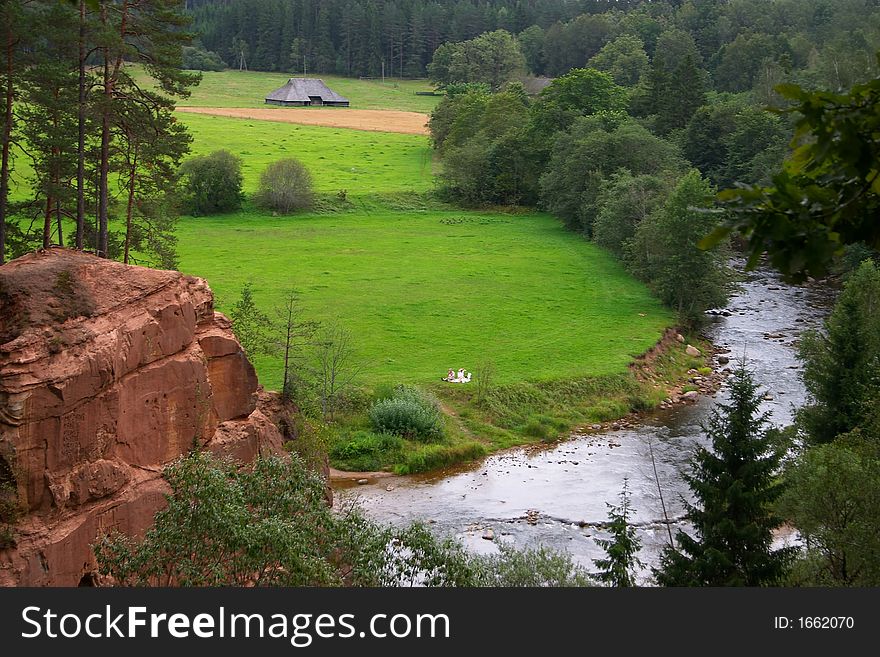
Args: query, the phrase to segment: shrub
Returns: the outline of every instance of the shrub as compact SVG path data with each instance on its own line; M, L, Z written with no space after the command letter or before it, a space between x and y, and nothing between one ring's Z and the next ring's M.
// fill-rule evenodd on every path
M243 178L241 170L241 158L225 150L217 150L207 155L199 156L189 159L181 165L180 172L182 179L184 203L186 211L195 216L234 211L240 208L243 197L242 188Z
M261 175L258 191L255 200L260 207L285 213L311 208L314 204L314 196L311 176L308 170L301 162L294 158L285 158L269 164Z
M551 430L550 427L540 420L536 419L531 419L521 431L527 436L544 440L549 439Z
M153 526L138 540L117 532L100 536L93 546L100 573L111 576L121 586L416 586L570 586L587 584L586 573L567 556L542 549L520 551L504 546L498 556L486 557L470 553L455 539L435 536L425 525L415 524L399 528L370 522L355 506L335 512L326 503L324 478L307 470L299 458L261 457L244 469L201 452L194 452L167 467L164 473L171 489L167 506L156 514Z
M226 69L226 64L218 54L213 51L207 51L199 47L187 46L183 46L182 51L183 59L182 68L186 70L213 71L222 71Z
M331 454L334 458L349 462L355 461L361 457L400 452L404 446L403 439L396 435L384 433L378 434L367 431L357 431L350 436L337 443L332 449Z
M405 455L404 462L394 467L395 474L402 475L414 474L481 458L488 452L483 444L473 441L469 441L455 445L427 445Z
M369 415L374 430L379 433L389 433L426 442L436 441L443 438L443 420L438 401L432 396L412 386L398 386L390 398L381 399L372 405Z

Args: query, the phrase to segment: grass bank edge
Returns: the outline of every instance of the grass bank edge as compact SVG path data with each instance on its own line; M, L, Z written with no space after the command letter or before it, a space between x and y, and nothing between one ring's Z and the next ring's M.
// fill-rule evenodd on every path
M335 425L330 446L330 465L338 470L355 472L388 471L398 475L425 473L479 460L493 453L516 447L541 444L552 445L565 440L575 431L588 431L593 424L605 426L630 416L634 421L639 415L656 409L676 385L687 388L688 370L710 367L714 347L706 337L690 335L683 344L668 338L677 332L671 329L653 348L650 363L641 357L634 360L626 371L615 374L543 381L528 381L491 388L480 401L476 399L476 387L472 384L453 386L439 384L427 387L441 402L445 417L446 436L442 441L426 444L403 439L385 442L391 449L381 449L383 443L379 435L375 441L379 449L352 459L334 457L349 440L362 440L370 431L369 423L364 420L365 410L349 412ZM685 351L687 344L693 344L702 352L699 357L690 356ZM368 397L371 403L376 398L374 390Z

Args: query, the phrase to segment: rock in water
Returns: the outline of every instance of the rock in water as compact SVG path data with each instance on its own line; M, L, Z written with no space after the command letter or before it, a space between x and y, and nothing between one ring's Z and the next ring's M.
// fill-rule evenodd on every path
M482 538L485 540L493 541L495 537L494 532L491 528L490 529L486 529L482 535Z
M204 280L174 272L130 266L71 250L55 248L32 253L0 267L0 469L16 473L15 485L25 516L16 528L16 548L0 552L0 585L41 586L75 586L96 571L91 545L103 530L116 529L131 535L141 534L150 526L169 489L161 474L163 467L197 445L218 454L248 461L262 452L282 452L282 435L258 407L258 379L224 316L214 311L212 293Z

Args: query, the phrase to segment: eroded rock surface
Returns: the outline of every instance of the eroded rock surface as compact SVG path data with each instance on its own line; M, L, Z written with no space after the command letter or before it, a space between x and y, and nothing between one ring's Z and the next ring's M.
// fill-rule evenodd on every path
M0 585L76 585L95 570L90 545L101 532L116 528L134 535L144 532L163 503L167 487L161 476L163 466L195 446L247 461L264 451L280 451L282 439L276 427L257 407L257 376L232 332L229 321L214 310L212 293L204 280L174 272L128 266L75 251L57 248L30 254L0 267L0 478L11 472L25 516L15 530L16 547L0 550Z

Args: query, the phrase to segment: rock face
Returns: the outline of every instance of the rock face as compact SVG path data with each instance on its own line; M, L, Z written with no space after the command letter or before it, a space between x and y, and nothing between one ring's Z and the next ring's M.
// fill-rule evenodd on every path
M90 545L101 532L116 529L135 535L143 533L162 504L167 487L161 476L163 466L195 446L243 460L253 459L259 452L280 450L282 439L277 429L257 407L257 377L224 317L213 310L213 296L205 281L173 272L133 267L61 248L32 253L0 267L0 477L15 487L25 516L15 529L15 547L0 550L0 585L73 586L90 580L95 567Z

